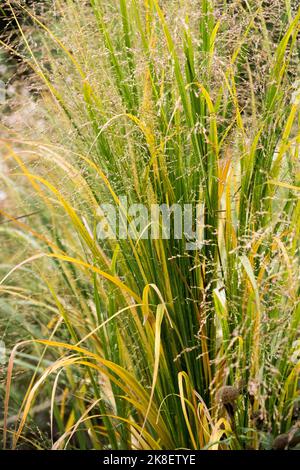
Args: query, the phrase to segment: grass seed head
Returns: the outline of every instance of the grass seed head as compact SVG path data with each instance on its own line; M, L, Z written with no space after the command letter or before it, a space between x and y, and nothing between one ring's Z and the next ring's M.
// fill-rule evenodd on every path
M240 394L240 391L234 386L222 386L217 393L217 398L219 403L220 401L223 405L230 404L234 404L235 402L238 398Z

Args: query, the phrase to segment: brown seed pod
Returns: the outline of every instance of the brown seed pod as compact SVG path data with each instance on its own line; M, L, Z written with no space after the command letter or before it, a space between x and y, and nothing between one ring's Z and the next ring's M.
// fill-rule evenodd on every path
M296 434L290 439L289 446L291 448L292 448L300 444L300 435L296 435Z
M261 410L257 410L259 411L254 411L251 416L252 422L253 420L253 424L258 430L262 430L264 425L264 416Z
M232 404L237 400L240 394L239 390L236 387L232 386L223 386L218 390L217 395L217 401L222 403L223 405Z

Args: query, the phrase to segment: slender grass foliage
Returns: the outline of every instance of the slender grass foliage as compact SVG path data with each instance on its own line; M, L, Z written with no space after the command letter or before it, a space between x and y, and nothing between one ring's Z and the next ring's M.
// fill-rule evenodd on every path
M26 423L34 421L34 408L48 397L51 433L42 447L114 449L233 449L271 447L274 436L286 432L292 437L298 418L300 357L299 312L299 88L295 83L298 68L300 9L294 11L289 1L280 10L280 27L271 26L265 2L194 1L123 0L117 1L92 0L55 2L55 22L47 21L24 9L38 33L38 50L10 6L24 45L23 56L42 82L48 132L38 140L26 139L21 142L12 134L1 141L10 174L2 179L5 190L25 212L41 210L30 219L17 219L14 209L0 212L11 223L0 226L1 239L11 241L2 256L0 293L21 314L33 308L27 340L14 346L8 363L4 409L4 446L16 448L26 437ZM203 212L201 246L191 252L172 232L170 239L97 239L98 208L103 202L115 205L125 215L124 195L128 204L200 204ZM8 425L16 368L23 366L30 371L14 428Z

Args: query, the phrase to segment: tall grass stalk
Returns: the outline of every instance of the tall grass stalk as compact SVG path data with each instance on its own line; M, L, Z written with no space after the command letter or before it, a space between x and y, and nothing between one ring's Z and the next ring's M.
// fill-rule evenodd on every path
M15 16L25 47L24 58L42 82L49 134L38 141L25 140L19 145L13 135L2 140L6 162L11 170L8 178L2 178L4 190L26 210L38 205L41 211L31 222L17 219L10 210L0 212L12 223L0 226L0 236L22 245L22 255L3 261L0 293L20 309L37 306L43 312L22 347L39 361L27 385L14 430L7 425L20 345L13 348L8 366L4 418L4 446L16 448L26 435L26 422L34 418L31 409L46 396L50 399L51 440L45 446L56 448L171 449L235 449L271 446L273 437L292 428L299 399L299 228L299 91L293 89L299 35L300 11L293 11L288 1L281 17L284 31L276 41L271 39L262 2L247 1L236 13L245 26L235 37L231 25L232 2L132 0L76 2L55 1L58 22L52 24L25 10L40 37L38 51ZM97 240L98 206L104 202L122 207L124 194L129 204L200 203L204 214L201 248L188 252L182 239ZM252 41L257 36L267 48L260 76L251 62ZM226 403L221 393L230 384L240 395ZM63 401L56 403L56 395L63 395Z

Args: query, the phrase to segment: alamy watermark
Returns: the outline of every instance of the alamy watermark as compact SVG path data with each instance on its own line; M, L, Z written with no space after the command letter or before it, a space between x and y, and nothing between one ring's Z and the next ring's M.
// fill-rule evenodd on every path
M125 196L120 196L118 205L110 204L101 204L98 210L99 221L97 225L97 239L102 240L106 239L119 240L131 239L135 240L152 239L152 240L165 239L184 240L186 250L195 250L200 249L202 245L204 224L204 208L203 204L195 204L191 203L183 204L175 203L171 205L165 204L152 204L148 207L143 204L128 204L128 198Z

